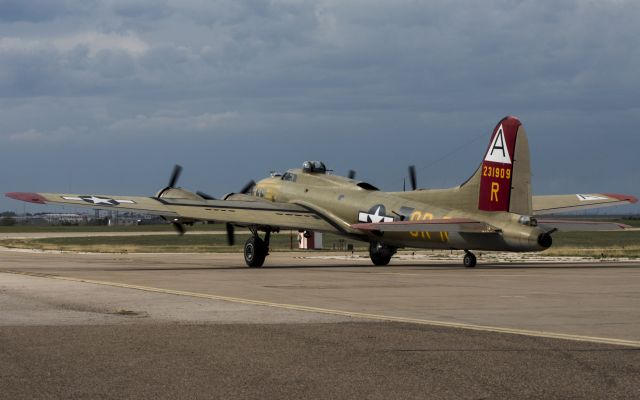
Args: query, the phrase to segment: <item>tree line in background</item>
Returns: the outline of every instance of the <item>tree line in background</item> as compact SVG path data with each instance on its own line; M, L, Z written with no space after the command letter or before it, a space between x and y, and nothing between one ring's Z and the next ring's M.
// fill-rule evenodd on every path
M6 211L0 213L0 226L10 226L15 225L16 221L15 216L16 218L16 213L14 212Z

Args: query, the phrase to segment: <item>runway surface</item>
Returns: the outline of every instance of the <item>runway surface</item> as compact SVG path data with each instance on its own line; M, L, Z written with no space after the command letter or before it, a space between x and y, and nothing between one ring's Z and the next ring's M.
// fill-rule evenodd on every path
M83 254L0 250L0 393L10 394L9 398L119 398L126 397L149 398L538 398L640 398L640 262L482 264L472 271L455 264L403 258L386 267L372 267L367 260L332 257L311 253L273 253L263 269L247 269L240 254Z

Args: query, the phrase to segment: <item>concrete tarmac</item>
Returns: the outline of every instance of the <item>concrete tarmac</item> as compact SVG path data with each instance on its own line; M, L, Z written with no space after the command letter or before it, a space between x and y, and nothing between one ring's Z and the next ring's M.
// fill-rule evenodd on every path
M640 390L640 262L481 264L472 271L450 263L395 259L389 267L372 267L365 258L350 259L305 253L273 253L262 269L245 268L241 254L84 254L18 251L0 249L0 397L12 398L523 398L639 398Z

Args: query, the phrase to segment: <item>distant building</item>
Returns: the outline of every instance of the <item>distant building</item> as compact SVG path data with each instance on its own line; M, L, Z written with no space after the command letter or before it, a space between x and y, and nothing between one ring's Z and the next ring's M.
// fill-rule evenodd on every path
M40 215L41 217L51 225L76 225L87 224L89 217L86 215L71 213L52 213Z
M162 224L167 222L160 217L153 215L153 216L127 212L125 213L109 213L109 217L100 217L100 213L41 213L22 215L17 215L13 217L15 224L24 225L129 225L152 224Z
M299 232L299 236L298 240L300 249L323 249L323 237L322 233L318 232L308 231Z

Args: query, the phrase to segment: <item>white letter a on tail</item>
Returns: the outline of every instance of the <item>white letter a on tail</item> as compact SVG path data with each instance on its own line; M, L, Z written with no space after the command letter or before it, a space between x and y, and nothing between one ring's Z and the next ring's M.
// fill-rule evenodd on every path
M486 155L484 160L487 161L500 163L507 164L512 164L511 158L509 152L505 139L502 125L500 125Z

